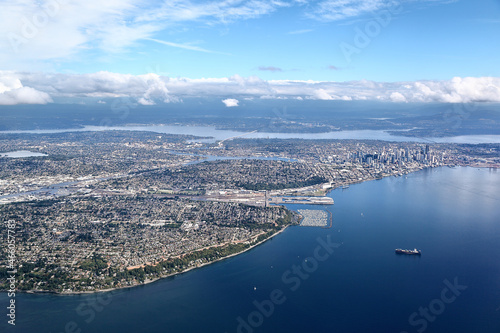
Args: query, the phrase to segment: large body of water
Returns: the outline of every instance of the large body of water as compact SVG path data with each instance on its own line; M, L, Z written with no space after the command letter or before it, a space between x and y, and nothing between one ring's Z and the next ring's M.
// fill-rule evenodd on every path
M355 185L346 190L338 189L329 194L335 201L335 205L329 207L296 205L289 208L328 209L333 213L333 227L329 229L309 227L291 227L271 240L241 255L147 285L108 293L68 296L16 294L16 327L7 327L5 313L0 324L0 331L7 332L285 332L355 332L467 332L500 333L500 190L500 170L446 167L425 170L402 177L392 177ZM394 248L421 248L422 257L395 255ZM6 313L7 294L0 294L0 303Z
M16 158L35 157L41 157L48 156L48 155L41 153L33 152L24 150L20 150L18 151L14 151L10 152L0 153L0 157Z
M0 131L0 133L13 134L27 133L36 134L44 134L85 131L124 130L135 131L147 131L160 133L186 135L190 135L202 137L209 137L212 139L201 139L192 141L207 142L212 142L216 140L223 140L235 137L270 139L335 139L342 140L346 139L361 140L379 140L395 142L423 142L446 143L466 143L470 144L491 143L500 143L500 135L471 135L431 138L410 137L393 135L383 130L360 130L338 131L319 133L290 133L252 132L247 133L230 130L217 129L212 126L194 126L172 125L130 125L128 126L115 126L111 127L103 126L84 126L83 128L73 129L35 130Z

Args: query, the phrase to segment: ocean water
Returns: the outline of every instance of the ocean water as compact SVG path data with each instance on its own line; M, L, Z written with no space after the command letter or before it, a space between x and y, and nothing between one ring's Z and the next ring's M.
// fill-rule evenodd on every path
M329 229L309 227L291 227L271 240L241 255L147 285L108 293L68 296L16 294L16 327L7 326L7 294L0 294L0 300L4 313L0 325L0 332L308 332L398 332L500 332L500 176L500 171L492 169L456 168L445 167L420 171L403 177L391 177L335 190L328 194L336 201L334 206L293 205L289 208L328 209L333 213L333 227ZM422 256L395 255L394 248L416 248L422 251Z

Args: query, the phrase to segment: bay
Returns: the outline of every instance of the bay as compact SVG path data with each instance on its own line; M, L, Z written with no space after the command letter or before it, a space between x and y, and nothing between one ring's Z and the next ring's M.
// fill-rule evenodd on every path
M0 131L0 134L47 134L73 132L118 130L133 131L145 131L159 133L185 135L191 135L205 138L189 140L193 142L213 142L238 137L254 139L294 139L317 140L321 139L338 140L344 140L348 139L357 140L379 140L393 142L421 142L471 144L494 143L500 143L500 135L469 135L442 137L433 137L429 138L421 137L410 137L399 135L393 135L385 130L348 130L319 133L292 133L252 132L243 132L231 130L218 129L212 126L158 125L138 125L116 126L93 126L87 125L82 128L42 130L22 130Z
M68 296L16 294L16 327L7 326L5 313L0 328L4 332L280 332L500 332L500 173L497 169L451 168L445 167L424 170L402 177L392 177L366 182L330 192L336 204L332 206L289 205L293 209L329 209L333 215L333 227L329 229L309 227L291 227L267 242L238 256L147 285L108 293ZM415 248L422 250L422 256L402 256L394 254L394 248ZM9 297L2 292L0 301L4 312ZM325 247L324 243L335 243L333 247Z

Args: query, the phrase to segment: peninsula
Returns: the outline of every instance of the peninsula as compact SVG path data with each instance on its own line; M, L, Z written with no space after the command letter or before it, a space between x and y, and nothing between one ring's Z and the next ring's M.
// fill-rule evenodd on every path
M193 142L190 136L126 131L29 134L0 134L0 233L5 240L10 229L15 239L15 251L11 252L4 241L0 250L0 288L7 291L9 271L16 270L17 290L29 292L82 293L130 287L208 264L246 250L268 239L288 226L299 224L300 216L280 205L291 203L333 204L333 200L325 195L328 191L364 181L404 175L424 168L461 165L496 168L500 165L499 144L466 145L450 144L394 143L378 141L340 140L267 140L239 138L213 143ZM325 217L305 212L306 218L303 225L324 225ZM34 156L8 157L1 152L26 151L38 153Z

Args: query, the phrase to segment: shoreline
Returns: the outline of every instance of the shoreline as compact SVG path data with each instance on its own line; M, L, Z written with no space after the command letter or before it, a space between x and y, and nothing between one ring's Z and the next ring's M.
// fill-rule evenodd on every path
M250 250L259 245L271 239L281 233L290 226L293 226L291 224L284 227L271 235L267 238L259 242L254 244L243 250L218 259L195 266L187 268L179 272L172 273L150 280L145 280L144 282L133 285L113 288L88 291L67 292L48 291L18 290L15 292L33 294L49 294L61 296L70 296L108 292L142 286L155 282L162 279L189 272L189 271L215 263L243 253ZM352 182L346 185L351 185L360 184L369 181L378 180L390 177L391 176L402 176L421 171L434 168L451 167L451 168L458 167L466 167L483 169L488 168L498 169L498 167L486 166L478 166L454 164L445 164L438 166L429 166L412 170L408 172L395 175L388 175L379 179L375 178L370 178ZM327 190L325 196L331 192L342 187L338 186ZM330 220L330 225L322 228L332 228L332 220ZM190 253L193 253L203 249L199 249L197 250ZM189 252L184 255L190 254ZM8 291L0 291L1 292L6 292Z
M437 136L424 136L412 134L406 135L408 130L382 129L374 128L370 129L362 128L351 128L349 129L329 129L325 131L311 132L306 129L302 131L268 132L259 132L269 135L274 135L273 139L283 140L284 139L296 139L315 140L323 138L304 138L304 136L311 135L344 133L365 131L372 132L377 132L383 136L377 137L363 138L362 140L370 140L394 142L418 142L422 143L432 141L435 143L472 144L499 144L499 135L495 132L486 134L482 133L474 134L452 134L442 133ZM238 136L249 133L236 128L218 128L214 126L203 124L178 124L174 123L158 124L123 123L112 126L74 124L72 128L46 126L41 129L4 129L0 131L0 135L23 134L32 134L37 135L61 133L115 131L137 131L173 135L181 135L195 137L195 139L209 139L217 141L224 140L226 137L218 138L211 133L202 136L192 133L172 133L159 131L155 128L169 127L184 128L191 129L192 127L213 130L217 133L227 131L236 132ZM326 140L359 140L355 137L351 138L345 138L333 137ZM454 138L464 138L472 139L465 142L456 142L452 140ZM275 137L281 133L289 137L283 138ZM488 141L481 140L484 136ZM248 139L257 139L255 136Z
M59 296L75 296L80 295L100 293L111 292L119 290L143 286L166 278L186 273L192 270L200 268L241 254L250 250L257 246L262 244L278 235L292 225L287 225L281 229L271 235L267 238L259 242L254 244L247 248L243 250L218 259L208 262L204 263L200 265L188 268L179 272L171 273L157 278L133 285L106 289L96 290L91 291L71 292L40 291L23 291L17 290L17 292L31 294L49 294Z

